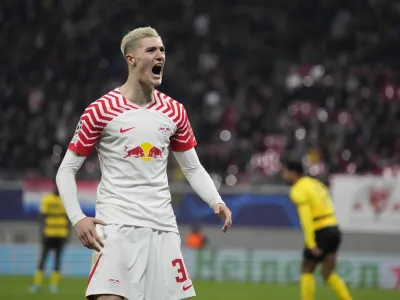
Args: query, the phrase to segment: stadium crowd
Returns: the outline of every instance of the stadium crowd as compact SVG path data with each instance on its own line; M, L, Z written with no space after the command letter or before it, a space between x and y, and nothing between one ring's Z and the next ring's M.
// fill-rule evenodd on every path
M279 179L279 158L285 155L303 158L311 174L318 176L334 173L396 173L400 157L400 2L386 0L318 1L307 0L271 1L253 0L247 1L139 0L121 1L67 0L5 0L0 2L0 45L2 53L0 60L0 167L3 177L52 177L73 134L79 117L87 105L108 91L123 83L127 75L126 66L119 49L121 37L129 30L138 26L149 25L157 29L162 36L167 50L167 65L161 90L185 105L199 144L197 148L201 161L208 171L229 184L273 182ZM95 153L86 162L79 174L80 178L97 178L100 172ZM171 179L182 180L182 175L173 161L170 165Z

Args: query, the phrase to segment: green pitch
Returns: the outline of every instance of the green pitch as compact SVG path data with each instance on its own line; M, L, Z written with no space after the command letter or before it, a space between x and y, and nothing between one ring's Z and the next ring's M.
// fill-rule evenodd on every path
M195 282L195 287L197 294L196 300L259 300L271 299L288 300L298 300L298 285L285 285L244 283L224 282ZM33 295L28 292L28 287L31 283L31 278L27 277L11 276L0 276L0 299L25 300L67 300L84 299L83 295L85 290L86 280L81 278L62 278L60 286L60 291L58 295L51 295L47 290L45 285L43 291L36 295ZM396 300L400 299L400 291L368 289L353 289L352 292L355 300ZM337 300L328 288L322 286L318 286L317 291L316 300Z

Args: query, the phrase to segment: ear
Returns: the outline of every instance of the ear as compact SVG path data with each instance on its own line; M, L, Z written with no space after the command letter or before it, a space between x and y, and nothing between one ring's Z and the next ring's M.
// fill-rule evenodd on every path
M128 64L128 65L132 66L136 66L136 60L133 56L132 54L127 54L125 57Z

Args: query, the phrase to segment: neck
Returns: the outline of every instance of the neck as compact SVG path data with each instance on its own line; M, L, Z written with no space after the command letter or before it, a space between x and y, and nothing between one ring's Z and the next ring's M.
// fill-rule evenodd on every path
M120 89L121 94L129 101L139 106L144 106L151 102L153 98L153 93L154 87L152 86L146 85L140 82L137 77L130 73L127 80L124 85L121 86Z
M297 176L293 179L292 184L293 185L304 176Z

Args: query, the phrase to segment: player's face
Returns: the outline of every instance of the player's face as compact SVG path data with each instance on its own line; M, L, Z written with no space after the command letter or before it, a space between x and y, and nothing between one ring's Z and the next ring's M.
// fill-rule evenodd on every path
M163 71L165 63L166 56L165 55L165 48L160 37L147 37L149 38L144 38L139 41L139 44L135 51L136 69L140 83L151 86L157 86L161 84L162 80Z

